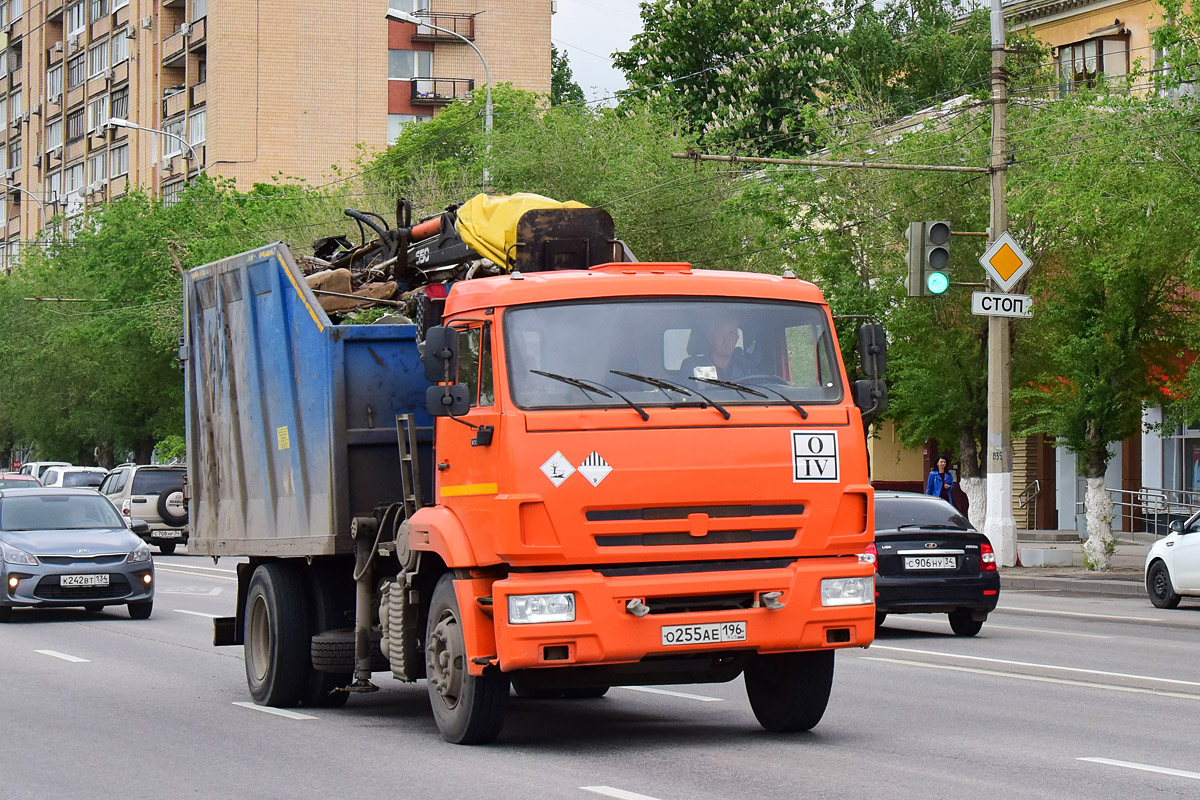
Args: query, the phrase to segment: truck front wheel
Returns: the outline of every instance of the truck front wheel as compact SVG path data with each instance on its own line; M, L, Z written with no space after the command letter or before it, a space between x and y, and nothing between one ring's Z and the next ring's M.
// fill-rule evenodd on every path
M834 652L830 651L759 655L745 668L744 677L748 698L755 716L766 730L781 732L808 731L821 720L826 708L832 686L834 667Z
M295 706L299 701L311 668L306 599L303 581L298 571L280 563L269 563L258 566L251 579L246 600L244 626L245 633L244 644L245 667L250 694L257 704L278 707Z
M509 678L495 666L486 667L482 676L469 675L460 611L455 594L452 575L447 574L440 579L432 596L426 635L426 665L427 687L436 723L445 741L458 744L474 744L490 742L498 736L503 724L509 690Z

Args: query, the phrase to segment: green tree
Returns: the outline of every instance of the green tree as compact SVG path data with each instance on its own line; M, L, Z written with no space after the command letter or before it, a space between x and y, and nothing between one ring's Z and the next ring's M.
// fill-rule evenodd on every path
M555 45L551 46L551 64L552 64L550 101L552 106L568 104L582 104L585 100L584 91L574 80L567 53L560 53Z

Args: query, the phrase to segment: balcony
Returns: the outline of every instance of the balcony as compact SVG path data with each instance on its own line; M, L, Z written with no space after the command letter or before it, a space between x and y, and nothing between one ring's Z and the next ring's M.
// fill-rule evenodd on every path
M191 87L191 106L199 106L206 104L207 92L207 87L206 82L196 84Z
M465 38L473 40L475 36L475 14L453 13L419 12L417 16L428 21L433 25L450 30ZM411 38L413 42L455 42L460 41L457 37L424 25L419 25Z
M188 49L193 52L201 50L206 47L207 24L207 18L203 17L190 24L190 29L188 35Z
M47 22L62 18L64 10L65 0L44 0L45 16Z
M163 110L162 114L164 119L182 114L186 110L187 92L181 87L172 87L164 91Z
M474 88L474 80L462 78L418 78L411 81L412 90L411 99L412 105L424 105L429 106L444 105L459 99L467 97Z
M163 41L162 48L162 67L168 67L179 66L186 57L186 42L183 30L179 30L169 36Z

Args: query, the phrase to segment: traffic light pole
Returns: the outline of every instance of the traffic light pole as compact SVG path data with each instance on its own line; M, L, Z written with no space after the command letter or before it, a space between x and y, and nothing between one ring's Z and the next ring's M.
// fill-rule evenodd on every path
M1013 486L1010 405L1011 349L1008 317L990 316L988 326L988 411L986 485L986 513L984 533L994 545L1000 566L1014 566L1017 561L1015 520L1012 511ZM1007 165L1005 35L1002 0L991 0L992 84L991 188L990 209L990 242L994 242L1009 227L1005 193Z

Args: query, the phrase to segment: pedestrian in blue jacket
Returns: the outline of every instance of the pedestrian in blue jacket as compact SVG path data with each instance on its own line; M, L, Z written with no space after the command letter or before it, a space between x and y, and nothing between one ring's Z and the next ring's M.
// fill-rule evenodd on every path
M947 459L943 457L938 459L937 467L930 471L925 492L926 494L940 497L950 503L954 484L953 472L949 471Z

